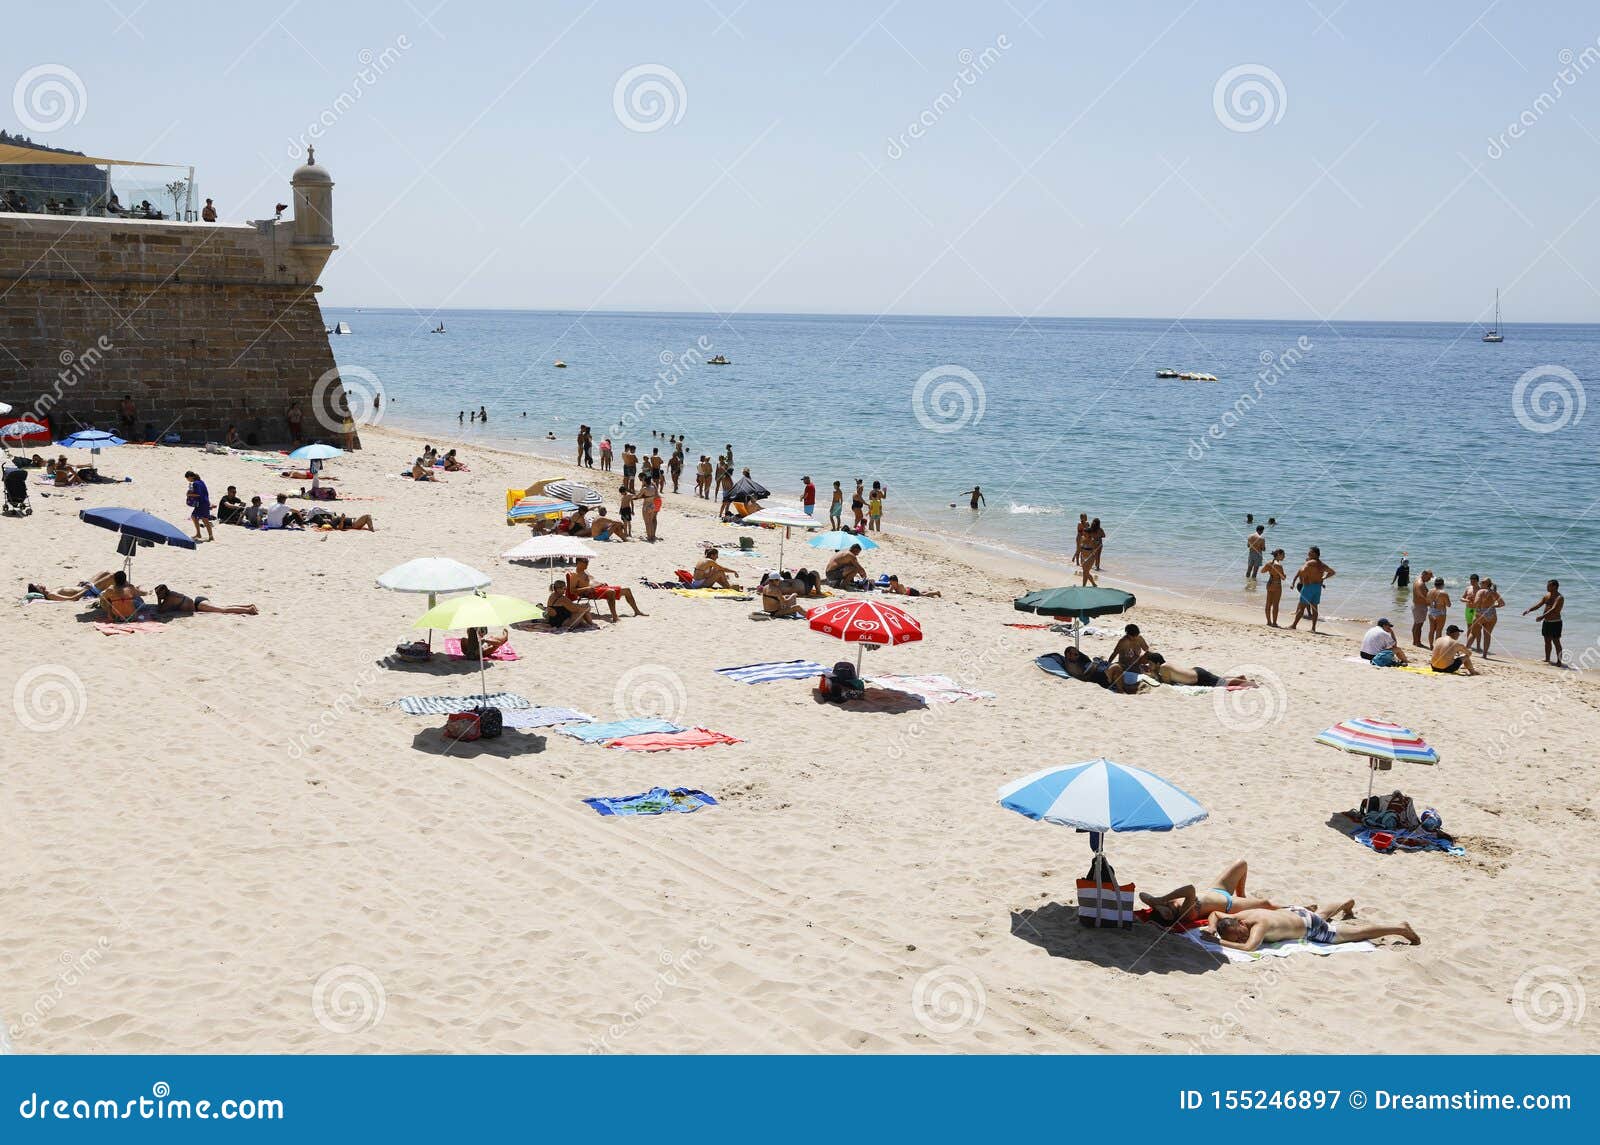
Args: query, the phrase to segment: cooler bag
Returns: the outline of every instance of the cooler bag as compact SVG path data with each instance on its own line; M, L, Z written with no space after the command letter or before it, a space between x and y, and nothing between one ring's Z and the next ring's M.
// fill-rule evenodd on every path
M1077 880L1078 919L1083 926L1104 928L1132 928L1133 919L1135 884L1117 884L1114 870L1102 855L1096 855L1091 864L1087 877Z

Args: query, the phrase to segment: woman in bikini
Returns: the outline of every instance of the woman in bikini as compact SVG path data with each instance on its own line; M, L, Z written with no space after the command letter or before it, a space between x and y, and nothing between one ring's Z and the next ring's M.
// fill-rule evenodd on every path
M1272 551L1271 559L1262 570L1267 578L1265 594L1265 614L1267 626L1279 628L1279 611L1286 571L1282 562L1286 551L1280 548Z
M1219 875L1209 889L1198 891L1192 883L1161 896L1140 893L1141 900L1150 908L1152 921L1169 928L1188 922L1204 922L1214 913L1230 914L1240 910L1261 909L1276 909L1273 903L1264 898L1250 896L1246 893L1247 861L1241 860L1234 863Z
M1478 650L1486 659L1489 654L1493 631L1497 621L1497 609L1505 604L1492 579L1484 578L1474 596L1475 616L1468 634L1468 646Z

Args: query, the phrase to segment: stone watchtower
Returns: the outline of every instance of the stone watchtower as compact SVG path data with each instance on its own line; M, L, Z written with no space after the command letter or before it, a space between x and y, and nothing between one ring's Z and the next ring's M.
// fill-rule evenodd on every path
M288 410L299 404L306 437L336 441L346 403L318 301L318 278L336 248L332 225L332 178L311 153L291 177L294 217L215 223L0 212L0 362L0 400L12 404L16 414L48 419L58 436L84 426L117 429L121 398L130 396L137 410L133 432L140 437L177 433L184 441L221 441L230 424L252 443L269 447L288 443Z

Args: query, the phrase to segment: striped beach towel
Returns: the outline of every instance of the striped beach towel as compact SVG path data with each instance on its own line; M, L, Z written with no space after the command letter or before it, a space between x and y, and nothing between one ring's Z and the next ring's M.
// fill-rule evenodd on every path
M664 732L670 733L685 731L683 727L662 719L643 717L602 723L591 723L559 728L560 733L589 744L604 743L627 736Z
M503 692L488 695L458 696L408 696L389 702L388 706L399 707L403 712L413 715L447 715L468 712L479 706L491 706L506 711L527 709L532 706L526 698L512 693Z
M595 717L574 709L558 707L536 707L531 709L509 712L503 718L503 726L524 729L532 729L553 726L566 723L590 723Z
M824 672L824 665L808 660L800 659L783 662L758 663L742 666L714 669L717 674L746 685L752 685L783 680L805 679L818 676Z

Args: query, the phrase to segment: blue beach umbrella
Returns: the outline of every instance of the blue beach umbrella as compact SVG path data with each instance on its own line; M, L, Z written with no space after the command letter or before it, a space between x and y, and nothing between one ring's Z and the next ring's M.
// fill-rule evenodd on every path
M1090 833L1090 845L1097 856L1103 857L1103 836L1110 831L1168 831L1190 826L1207 818L1209 813L1192 797L1153 773L1100 758L1094 761L1047 768L998 788L1000 805L1036 820L1077 828Z
M159 518L142 511L118 507L80 510L80 519L90 524L117 532L120 537L118 552L125 557L125 571L130 566L137 544L164 544L193 550L197 547L195 541L182 530Z
M867 537L844 531L828 531L809 539L807 544L816 548L837 551L847 550L853 545L859 544L864 552L879 548L878 544Z
M309 461L316 460L327 460L344 455L344 450L330 445L320 444L312 444L297 448L288 454L288 459Z
M126 441L114 433L90 428L78 431L63 438L56 442L57 447L68 448L89 448L93 454L98 454L102 448L115 447L125 445Z
M507 517L513 521L529 520L544 517L557 516L576 511L578 506L568 501L541 500L538 504L516 505L506 512Z

